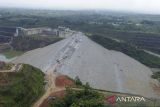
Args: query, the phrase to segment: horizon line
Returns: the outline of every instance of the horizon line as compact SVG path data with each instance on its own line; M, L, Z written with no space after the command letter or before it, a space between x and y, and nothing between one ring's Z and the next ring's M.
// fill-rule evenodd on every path
M32 10L41 10L56 11L101 11L108 12L106 11L111 12L119 13L130 14L135 14L150 15L160 15L160 13L150 12L135 11L128 10L127 12L127 10L123 10L109 9L105 9L101 8L103 9L97 8L98 9L94 8L87 8L89 9L85 8L46 8L42 7L44 8L32 7L13 7L15 6L11 7L7 6L3 6L1 7L0 8L1 9L17 9Z

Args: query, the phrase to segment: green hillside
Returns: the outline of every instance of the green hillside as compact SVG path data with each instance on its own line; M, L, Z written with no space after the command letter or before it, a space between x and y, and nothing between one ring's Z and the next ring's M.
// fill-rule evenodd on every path
M44 75L40 70L29 65L23 65L22 69L18 72L2 73L1 71L0 76L0 107L31 107L32 103L43 94L44 90Z

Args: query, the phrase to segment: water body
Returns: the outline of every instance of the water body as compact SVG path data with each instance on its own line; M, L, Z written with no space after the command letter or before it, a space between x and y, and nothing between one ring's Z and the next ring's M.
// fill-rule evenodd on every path
M2 54L0 54L0 61L9 62L16 58L16 57L8 59L7 57L6 59L6 56Z

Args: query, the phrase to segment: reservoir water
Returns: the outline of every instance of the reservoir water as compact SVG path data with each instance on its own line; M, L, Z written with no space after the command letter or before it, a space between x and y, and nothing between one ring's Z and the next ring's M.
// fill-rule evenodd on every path
M6 56L2 54L0 54L0 61L9 62L16 58L16 57L8 59L7 57L6 59Z

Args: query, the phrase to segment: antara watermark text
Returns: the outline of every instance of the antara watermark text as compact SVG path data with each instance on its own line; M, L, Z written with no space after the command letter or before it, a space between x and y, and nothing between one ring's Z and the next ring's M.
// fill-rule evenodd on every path
M144 102L147 100L143 97L135 96L123 96L125 97L119 96L108 96L106 99L106 101L112 104L118 102L122 102L126 103L131 102L136 102L136 103L140 102Z
M116 102L143 102L141 101L145 102L146 101L144 97L140 97L134 96L130 97L129 96L125 97L118 97L116 98Z

